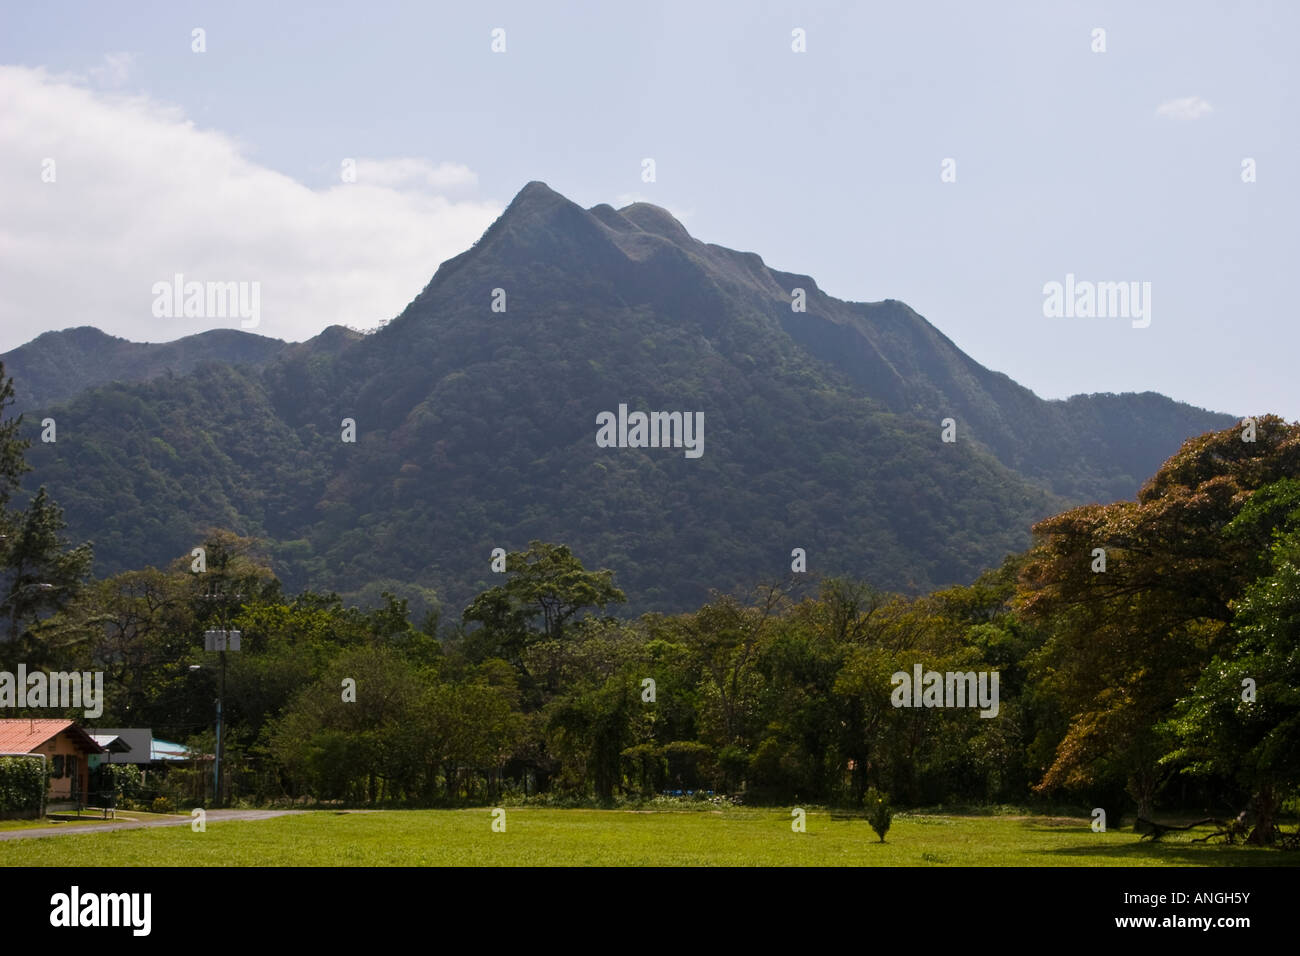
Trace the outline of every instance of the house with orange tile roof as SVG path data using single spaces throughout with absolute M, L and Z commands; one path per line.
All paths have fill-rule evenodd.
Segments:
M 89 780 L 88 756 L 104 752 L 87 731 L 69 719 L 36 719 L 0 719 L 0 755 L 42 754 L 50 773 L 47 803 L 63 802 L 83 804 L 87 801 Z

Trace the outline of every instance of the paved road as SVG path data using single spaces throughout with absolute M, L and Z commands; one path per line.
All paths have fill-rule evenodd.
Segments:
M 173 826 L 187 826 L 193 821 L 187 816 L 144 821 L 111 821 L 100 824 L 65 824 L 48 827 L 0 831 L 0 841 L 108 831 Z M 215 809 L 206 811 L 206 822 L 261 820 L 306 812 L 299 810 L 225 810 Z

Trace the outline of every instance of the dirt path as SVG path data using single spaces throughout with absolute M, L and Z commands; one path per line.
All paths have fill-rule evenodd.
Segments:
M 192 821 L 190 816 L 182 817 L 169 817 L 157 820 L 108 822 L 101 824 L 67 824 L 48 827 L 0 831 L 0 841 L 102 832 L 106 831 L 189 825 Z M 262 820 L 306 812 L 299 810 L 214 810 L 206 811 L 206 822 Z

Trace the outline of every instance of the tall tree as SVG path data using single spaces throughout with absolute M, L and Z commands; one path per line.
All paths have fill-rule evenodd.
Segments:
M 603 609 L 610 604 L 624 602 L 627 596 L 612 583 L 612 570 L 587 571 L 567 546 L 532 541 L 527 551 L 509 553 L 506 557 L 507 582 L 479 595 L 464 611 L 463 621 L 482 625 L 482 633 L 475 637 L 484 657 L 498 656 L 510 661 L 527 674 L 521 654 L 527 646 L 543 639 L 559 641 L 572 621 L 582 612 L 590 608 Z
M 1273 843 L 1278 835 L 1277 816 L 1284 799 L 1300 788 L 1300 480 L 1286 479 L 1259 490 L 1227 530 L 1230 536 L 1256 542 L 1273 531 L 1269 570 L 1248 588 L 1235 604 L 1230 643 L 1202 671 L 1194 689 L 1178 702 L 1175 716 L 1164 729 L 1175 736 L 1178 746 L 1166 760 L 1192 774 L 1218 774 L 1235 781 L 1249 792 L 1256 819 L 1247 840 L 1259 844 Z
M 14 401 L 12 380 L 7 378 L 0 364 L 0 621 L 7 644 L 6 657 L 20 653 L 41 655 L 44 650 L 27 641 L 20 650 L 19 643 L 41 621 L 67 604 L 80 590 L 90 571 L 93 559 L 92 547 L 88 542 L 71 549 L 61 533 L 65 526 L 61 509 L 49 498 L 43 485 L 23 509 L 10 509 L 9 503 L 18 489 L 22 474 L 30 469 L 23 457 L 29 443 L 20 437 L 21 415 L 6 421 L 4 412 Z
M 1026 558 L 1016 602 L 1029 620 L 1049 632 L 1045 645 L 1033 656 L 1032 673 L 1069 719 L 1069 727 L 1037 789 L 1086 788 L 1117 778 L 1126 783 L 1142 815 L 1150 815 L 1156 794 L 1167 774 L 1160 761 L 1168 746 L 1158 728 L 1219 646 L 1232 615 L 1231 604 L 1258 572 L 1262 560 L 1252 542 L 1226 537 L 1223 531 L 1258 487 L 1300 472 L 1300 427 L 1266 415 L 1249 427 L 1236 427 L 1189 440 L 1141 490 L 1136 501 L 1077 508 L 1039 523 L 1034 529 L 1038 541 Z
M 12 379 L 5 376 L 4 365 L 0 361 L 0 512 L 4 512 L 13 494 L 18 490 L 22 475 L 31 468 L 24 459 L 24 453 L 30 443 L 21 438 L 22 415 L 7 418 L 6 410 L 15 403 Z

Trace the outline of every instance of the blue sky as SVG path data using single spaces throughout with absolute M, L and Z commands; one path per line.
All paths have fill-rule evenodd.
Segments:
M 775 268 L 811 274 L 828 293 L 850 300 L 903 299 L 977 360 L 1052 399 L 1080 392 L 1153 390 L 1220 411 L 1300 416 L 1293 364 L 1300 336 L 1292 305 L 1300 146 L 1294 48 L 1300 6 L 1284 3 L 912 3 L 452 4 L 368 2 L 301 7 L 260 3 L 8 6 L 0 15 L 0 351 L 49 329 L 89 323 L 136 340 L 161 341 L 231 321 L 160 319 L 150 312 L 152 282 L 175 275 L 262 282 L 263 334 L 299 340 L 334 322 L 368 327 L 399 312 L 444 259 L 466 248 L 527 180 L 540 179 L 584 206 L 646 200 L 669 208 L 697 238 L 759 253 Z M 1151 282 L 1151 325 L 1136 329 L 1124 318 L 1045 318 L 1043 286 L 1070 274 L 1081 280 Z M 340 182 L 342 159 L 358 159 L 359 182 Z M 792 29 L 806 30 L 806 53 L 791 51 Z M 940 181 L 943 159 L 956 160 L 956 182 Z M 490 50 L 495 27 L 505 28 L 506 52 Z M 656 182 L 641 181 L 645 157 L 656 160 Z M 205 30 L 206 52 L 192 52 L 193 28 Z M 53 158 L 58 180 L 42 182 L 41 163 Z M 1242 182 L 1243 159 L 1255 160 L 1257 181 Z M 1105 52 L 1093 52 L 1095 28 L 1105 29 Z

